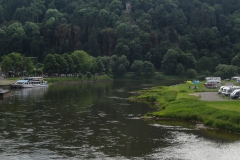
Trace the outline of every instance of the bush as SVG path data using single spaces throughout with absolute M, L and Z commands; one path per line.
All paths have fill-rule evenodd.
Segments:
M 158 80 L 165 80 L 165 79 L 164 75 L 160 74 L 159 74 L 155 76 L 155 79 Z
M 87 78 L 91 78 L 91 76 L 92 76 L 90 72 L 87 72 Z
M 79 78 L 82 78 L 83 76 L 82 72 L 81 74 L 80 72 L 78 75 Z
M 197 77 L 197 73 L 195 69 L 188 69 L 185 74 L 187 76 L 185 77 L 192 78 L 196 78 Z

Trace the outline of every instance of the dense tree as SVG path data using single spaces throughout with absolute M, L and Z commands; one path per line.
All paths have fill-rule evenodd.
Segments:
M 179 54 L 176 50 L 170 49 L 169 49 L 165 55 L 164 55 L 162 63 L 161 61 L 162 65 L 162 69 L 164 73 L 164 74 L 169 75 L 175 74 L 175 70 L 177 66 L 178 62 L 178 58 Z
M 207 71 L 207 70 L 212 72 L 215 71 L 214 62 L 212 57 L 208 57 L 204 56 L 200 58 L 197 63 L 197 67 L 199 71 Z
M 238 67 L 236 66 L 231 65 L 219 64 L 216 68 L 215 70 L 217 71 L 213 74 L 216 76 L 218 76 L 224 78 L 230 78 L 236 75 L 238 75 Z
M 123 55 L 119 57 L 118 57 L 114 55 L 115 56 L 111 56 L 110 65 L 112 69 L 112 72 L 116 75 L 121 75 L 126 72 L 130 64 L 125 55 Z
M 233 58 L 231 62 L 232 65 L 240 67 L 240 54 L 238 54 L 234 57 Z
M 59 68 L 58 73 L 60 74 L 64 74 L 68 73 L 69 69 L 69 66 L 67 62 L 63 57 L 63 56 L 58 54 L 54 54 L 54 57 L 55 59 L 58 64 Z
M 6 76 L 8 76 L 8 73 L 11 73 L 12 76 L 19 76 L 25 74 L 30 74 L 31 71 L 33 71 L 33 61 L 29 58 L 23 57 L 21 54 L 14 52 L 11 53 L 2 57 L 1 69 L 6 73 Z
M 102 73 L 103 72 L 105 68 L 104 69 L 104 65 L 99 57 L 97 58 L 96 59 L 97 68 L 96 71 L 98 73 Z
M 43 70 L 44 74 L 48 74 L 50 76 L 54 75 L 55 73 L 59 73 L 59 65 L 56 60 L 54 55 L 50 54 L 48 54 L 45 59 L 44 62 L 44 66 Z
M 131 68 L 132 72 L 133 71 L 136 76 L 140 76 L 142 74 L 143 70 L 143 61 L 141 60 L 136 60 L 132 63 Z
M 196 0 L 192 1 L 186 0 L 176 0 L 172 1 L 162 0 L 147 1 L 139 0 L 131 0 L 131 8 L 125 8 L 127 0 L 98 0 L 90 1 L 80 0 L 76 1 L 68 0 L 26 0 L 22 1 L 10 0 L 2 0 L 0 3 L 0 41 L 1 47 L 0 52 L 0 56 L 8 55 L 13 52 L 19 53 L 26 57 L 38 57 L 38 61 L 42 63 L 48 54 L 55 54 L 72 53 L 70 56 L 73 61 L 74 67 L 64 72 L 83 72 L 90 71 L 98 62 L 92 58 L 102 56 L 100 57 L 108 56 L 107 61 L 103 62 L 101 57 L 106 72 L 113 71 L 122 71 L 130 69 L 124 65 L 110 67 L 110 56 L 116 55 L 117 57 L 126 56 L 126 60 L 133 64 L 135 60 L 148 61 L 152 63 L 157 70 L 161 70 L 166 74 L 176 74 L 176 69 L 182 65 L 185 70 L 191 69 L 195 69 L 199 72 L 208 72 L 213 73 L 216 66 L 220 64 L 239 66 L 237 53 L 240 53 L 240 39 L 238 35 L 240 34 L 240 14 L 239 10 L 240 4 L 238 1 L 218 0 Z M 87 59 L 89 65 L 87 66 L 81 56 L 73 52 L 77 50 L 82 50 L 88 54 Z M 118 62 L 112 59 L 111 64 Z M 176 54 L 171 54 L 168 52 L 176 52 Z M 210 64 L 206 65 L 205 60 Z
M 150 62 L 148 61 L 144 61 L 143 66 L 143 73 L 146 78 L 152 77 L 154 75 L 155 71 L 154 65 Z
M 9 71 L 12 71 L 12 66 L 14 62 L 13 61 L 9 56 L 6 55 L 2 57 L 1 70 L 7 74 L 4 75 L 8 76 Z
M 103 71 L 106 73 L 109 73 L 110 71 L 110 64 L 111 58 L 107 56 L 102 56 L 104 57 L 100 57 L 100 59 L 102 63 L 104 68 L 103 67 Z
M 196 78 L 197 77 L 197 73 L 195 69 L 188 69 L 185 74 L 187 76 L 185 77 L 192 78 Z
M 178 76 L 183 76 L 185 72 L 185 69 L 181 63 L 180 62 L 177 66 L 176 73 Z
M 68 53 L 64 53 L 62 56 L 65 60 L 68 66 L 68 69 L 67 73 L 74 73 L 74 65 L 73 61 L 71 57 Z
M 77 65 L 79 65 L 78 70 L 77 74 L 78 72 L 82 73 L 85 73 L 89 71 L 90 71 L 91 67 L 91 60 L 92 60 L 91 56 L 86 53 L 87 52 L 80 50 L 76 50 L 78 51 L 75 51 L 71 54 L 74 55 L 78 58 L 78 60 L 76 64 Z

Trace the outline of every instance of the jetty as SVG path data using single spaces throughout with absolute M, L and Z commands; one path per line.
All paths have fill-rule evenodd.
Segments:
M 5 90 L 0 88 L 0 96 L 1 100 L 2 98 L 10 96 L 10 90 Z

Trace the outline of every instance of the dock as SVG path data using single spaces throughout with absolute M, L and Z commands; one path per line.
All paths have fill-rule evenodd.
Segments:
M 2 98 L 10 96 L 10 90 L 5 90 L 0 88 L 0 96 L 1 100 Z

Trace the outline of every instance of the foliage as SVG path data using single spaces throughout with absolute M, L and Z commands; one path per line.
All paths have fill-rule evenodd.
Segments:
M 164 73 L 165 74 L 169 75 L 173 75 L 176 74 L 176 68 L 179 67 L 179 62 L 182 66 L 182 67 L 187 69 L 196 68 L 196 61 L 194 57 L 191 53 L 187 53 L 187 54 L 178 49 L 169 49 L 165 55 L 164 55 L 162 63 L 162 69 Z
M 2 57 L 1 70 L 5 72 L 6 74 L 6 76 L 18 76 L 31 73 L 33 70 L 34 69 L 33 62 L 30 58 L 24 57 L 20 54 L 15 52 L 11 52 L 13 53 L 6 55 Z
M 131 66 L 131 70 L 133 71 L 136 76 L 140 76 L 143 71 L 143 61 L 141 60 L 135 60 Z
M 126 73 L 135 60 L 151 62 L 156 70 L 161 71 L 166 75 L 182 75 L 182 70 L 195 69 L 198 73 L 209 71 L 210 74 L 221 75 L 225 77 L 234 74 L 239 74 L 239 71 L 229 74 L 218 67 L 216 71 L 215 69 L 219 64 L 239 66 L 240 40 L 239 36 L 240 30 L 239 9 L 240 5 L 237 0 L 229 2 L 225 0 L 207 1 L 200 0 L 196 1 L 185 1 L 181 0 L 169 1 L 158 0 L 152 1 L 132 1 L 132 6 L 130 11 L 126 10 L 125 5 L 126 1 L 121 0 L 105 1 L 72 1 L 60 0 L 8 1 L 5 0 L 0 2 L 0 38 L 1 48 L 0 57 L 4 56 L 14 52 L 19 53 L 25 57 L 38 57 L 38 62 L 43 63 L 49 54 L 57 54 L 62 56 L 67 62 L 67 66 L 62 58 L 58 57 L 56 60 L 59 66 L 50 70 L 48 74 L 59 73 L 73 73 L 100 72 L 101 68 L 100 62 L 93 59 L 92 57 L 105 57 L 100 58 L 104 66 L 105 73 L 117 75 Z M 117 60 L 109 60 L 113 55 L 118 57 L 125 56 L 129 64 L 117 64 Z
M 188 69 L 185 74 L 187 76 L 185 77 L 192 78 L 196 78 L 197 77 L 197 73 L 195 69 Z
M 221 77 L 225 79 L 227 78 L 231 78 L 233 76 L 238 75 L 238 67 L 236 66 L 231 65 L 219 64 L 216 68 L 216 73 L 215 71 L 214 75 Z
M 71 76 L 55 77 L 47 78 L 45 79 L 49 82 L 47 83 L 56 83 L 65 82 L 63 83 L 71 82 L 71 83 L 75 82 L 80 83 L 80 82 L 95 81 L 107 81 L 105 80 L 109 81 L 107 80 L 111 81 L 112 80 L 109 76 L 105 75 L 95 76 L 88 77 L 85 75 L 80 74 L 77 76 Z
M 154 76 L 155 70 L 154 66 L 151 62 L 147 61 L 144 61 L 143 64 L 143 73 L 146 78 L 150 78 L 150 77 Z

